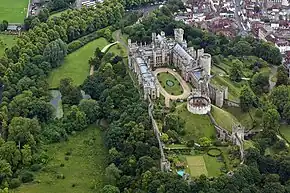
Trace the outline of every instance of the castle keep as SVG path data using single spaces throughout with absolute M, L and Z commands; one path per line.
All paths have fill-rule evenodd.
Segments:
M 186 41 L 183 37 L 184 33 L 183 29 L 178 28 L 174 30 L 174 38 L 170 38 L 166 37 L 164 32 L 159 33 L 161 34 L 152 33 L 152 42 L 149 44 L 144 44 L 132 43 L 130 39 L 128 39 L 128 45 L 129 49 L 128 58 L 128 62 L 129 68 L 133 71 L 137 78 L 139 83 L 143 88 L 144 92 L 144 98 L 150 97 L 151 99 L 155 99 L 160 96 L 159 89 L 157 85 L 157 79 L 152 72 L 155 69 L 159 67 L 173 66 L 177 69 L 184 80 L 191 83 L 196 88 L 192 90 L 192 94 L 188 99 L 188 110 L 198 114 L 203 114 L 211 109 L 210 108 L 211 101 L 215 103 L 219 107 L 223 106 L 224 101 L 228 96 L 227 88 L 214 86 L 210 84 L 211 74 L 211 54 L 205 53 L 203 49 L 196 50 L 192 47 L 188 47 Z M 200 110 L 200 111 L 195 108 L 195 104 Z M 204 113 L 197 113 L 202 112 Z

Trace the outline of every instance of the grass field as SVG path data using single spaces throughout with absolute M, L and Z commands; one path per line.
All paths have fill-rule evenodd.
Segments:
M 81 48 L 74 52 L 68 55 L 65 59 L 64 63 L 59 67 L 53 70 L 50 74 L 48 80 L 48 82 L 51 88 L 54 88 L 59 86 L 59 84 L 60 80 L 64 78 L 71 77 L 74 81 L 74 85 L 79 85 L 83 83 L 83 82 L 89 74 L 89 66 L 88 62 L 89 58 L 93 56 L 95 50 L 98 46 L 101 49 L 108 44 L 107 40 L 103 38 L 100 38 L 87 44 Z
M 222 162 L 217 161 L 217 158 L 216 157 L 212 157 L 206 154 L 204 155 L 203 156 L 204 160 L 208 174 L 208 176 L 215 177 L 221 175 L 221 169 L 224 165 L 224 163 Z
M 68 12 L 69 9 L 67 9 L 53 14 L 49 16 L 51 17 L 50 18 L 56 17 L 60 17 L 62 13 L 64 13 Z
M 0 20 L 2 23 L 2 20 L 6 20 L 10 23 L 23 23 L 27 13 L 27 9 L 29 1 L 30 0 L 19 0 L 10 2 L 9 0 L 0 0 Z
M 101 189 L 103 185 L 103 181 L 102 176 L 104 175 L 105 159 L 107 152 L 104 147 L 100 130 L 94 126 L 90 126 L 89 128 L 69 138 L 69 141 L 50 145 L 47 147 L 48 153 L 51 157 L 51 160 L 45 168 L 46 171 L 42 171 L 37 174 L 36 179 L 39 183 L 32 183 L 23 185 L 15 191 L 18 193 L 57 193 L 55 192 L 64 193 L 90 193 L 95 192 Z M 71 150 L 71 154 L 68 161 L 64 160 L 65 154 Z M 66 179 L 57 179 L 57 174 L 63 174 Z M 65 167 L 59 167 L 62 162 Z M 75 183 L 75 187 L 71 186 Z
M 2 56 L 3 55 L 6 48 L 13 46 L 16 42 L 17 36 L 12 35 L 8 35 L 0 34 L 0 41 L 2 40 L 4 44 L 3 46 L 0 46 L 0 56 Z M 1 7 L 0 9 L 1 11 Z M 0 1 L 1 3 L 1 0 Z
M 193 177 L 197 177 L 203 174 L 207 176 L 208 176 L 208 172 L 205 164 L 204 157 L 202 156 L 186 156 L 186 160 L 188 165 L 188 167 L 190 171 L 190 175 Z
M 161 85 L 169 94 L 174 95 L 181 95 L 183 93 L 183 89 L 179 82 L 172 74 L 163 72 L 157 75 L 158 80 Z M 169 81 L 174 85 L 168 85 L 167 81 Z
M 290 125 L 280 125 L 280 126 L 279 130 L 283 137 L 289 142 L 290 142 Z
M 200 138 L 205 136 L 210 138 L 214 138 L 216 133 L 215 134 L 215 129 L 211 123 L 209 117 L 206 115 L 199 115 L 193 114 L 188 111 L 186 107 L 186 103 L 183 104 L 177 107 L 176 113 L 185 120 L 185 131 L 184 140 L 188 141 L 189 140 L 194 139 L 192 140 L 197 140 Z
M 211 113 L 218 125 L 219 125 L 225 129 L 231 132 L 233 126 L 239 123 L 235 116 L 234 116 L 230 113 L 213 105 L 212 105 L 211 109 Z

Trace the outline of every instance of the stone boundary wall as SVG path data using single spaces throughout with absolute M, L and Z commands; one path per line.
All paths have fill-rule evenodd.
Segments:
M 240 107 L 240 103 L 238 103 L 238 102 L 227 99 L 225 100 L 224 101 L 224 102 L 227 106 L 232 107 Z
M 212 112 L 208 112 L 207 114 L 209 117 L 211 121 L 211 122 L 214 126 L 219 136 L 219 138 L 223 139 L 224 140 L 230 140 L 231 138 L 231 134 L 225 129 L 218 125 L 211 113 Z

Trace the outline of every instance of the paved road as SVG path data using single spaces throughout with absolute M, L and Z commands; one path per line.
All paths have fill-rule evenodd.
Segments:
M 191 90 L 189 86 L 188 85 L 178 73 L 173 71 L 172 69 L 168 68 L 158 68 L 154 71 L 153 72 L 157 80 L 157 85 L 159 88 L 160 92 L 165 98 L 165 103 L 166 107 L 169 107 L 170 105 L 170 99 L 172 100 L 183 99 L 187 99 L 190 94 Z M 157 75 L 158 74 L 162 72 L 168 72 L 174 76 L 180 83 L 183 89 L 183 94 L 179 95 L 172 95 L 167 92 L 161 85 L 158 80 Z

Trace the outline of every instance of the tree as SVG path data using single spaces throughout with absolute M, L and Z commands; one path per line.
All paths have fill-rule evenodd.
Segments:
M 164 126 L 166 130 L 166 131 L 171 130 L 173 130 L 177 132 L 177 133 L 181 133 L 184 129 L 184 125 L 185 123 L 183 119 L 177 115 L 175 114 L 167 114 L 165 117 L 164 123 L 165 122 Z
M 119 180 L 121 176 L 121 172 L 123 172 L 117 168 L 115 164 L 113 164 L 113 163 L 109 165 L 105 170 L 105 175 L 106 179 L 109 184 L 116 185 L 118 180 Z
M 7 178 L 11 177 L 12 175 L 12 170 L 10 165 L 6 160 L 0 159 L 0 183 L 1 185 L 3 181 Z
M 23 146 L 23 149 L 21 149 L 22 160 L 22 164 L 25 166 L 30 166 L 32 159 L 32 152 L 30 146 L 26 144 L 26 145 Z
M 66 104 L 74 105 L 78 105 L 81 99 L 82 99 L 82 95 L 80 90 L 79 88 L 74 86 L 72 78 L 65 78 L 60 80 L 60 85 L 59 89 L 62 95 L 62 102 Z
M 269 91 L 269 74 L 267 73 L 262 72 L 255 74 L 251 80 L 251 87 L 254 92 L 258 95 L 259 95 L 263 93 L 268 93 Z
M 279 126 L 280 116 L 276 109 L 268 109 L 265 113 L 264 111 L 263 118 L 263 127 L 266 129 L 275 130 L 273 131 L 278 131 Z
M 290 91 L 289 87 L 288 87 L 284 85 L 280 85 L 280 86 L 274 88 L 271 93 L 269 99 L 270 97 L 270 101 L 276 106 L 279 113 L 282 113 L 287 104 L 290 100 Z
M 21 147 L 25 145 L 26 144 L 30 145 L 31 147 L 35 147 L 36 144 L 40 142 L 40 134 L 41 128 L 37 120 L 38 119 L 32 119 L 20 117 L 14 117 L 11 121 L 9 128 L 8 140 L 11 140 L 16 142 Z
M 86 114 L 83 112 L 79 110 L 77 106 L 71 106 L 70 110 L 68 111 L 63 120 L 63 125 L 67 132 L 70 133 L 73 131 L 80 131 L 87 127 L 87 121 Z
M 230 71 L 230 75 L 229 75 L 231 79 L 232 80 L 237 82 L 241 81 L 241 79 L 243 75 L 242 68 L 244 67 L 242 67 L 243 65 L 241 61 L 237 60 L 236 60 L 234 61 L 233 61 Z
M 5 143 L 0 147 L 0 160 L 6 160 L 11 166 L 12 170 L 13 170 L 17 169 L 19 162 L 20 164 L 21 158 L 21 154 L 19 150 L 14 141 L 9 141 Z
M 283 85 L 287 85 L 289 80 L 288 72 L 287 71 L 283 66 L 279 66 L 277 70 L 277 79 L 276 86 Z
M 60 65 L 61 63 L 61 62 L 67 54 L 67 47 L 66 43 L 64 43 L 61 39 L 57 39 L 57 40 L 51 42 L 47 45 L 46 46 L 43 53 L 44 59 L 46 61 L 50 63 L 53 68 L 54 68 Z
M 110 185 L 106 185 L 106 187 L 105 185 L 101 191 L 101 193 L 120 193 L 120 191 L 117 187 Z
M 89 123 L 94 123 L 99 119 L 101 118 L 101 110 L 99 105 L 98 102 L 92 99 L 82 99 L 79 105 L 79 109 L 85 113 Z
M 255 96 L 251 89 L 247 86 L 244 86 L 241 91 L 240 96 L 240 106 L 242 110 L 243 111 L 245 112 L 249 111 L 251 107 L 252 107 L 255 102 Z
M 160 138 L 163 143 L 166 143 L 167 142 L 169 138 L 167 134 L 166 133 L 162 133 L 161 137 Z
M 155 165 L 154 161 L 151 157 L 147 156 L 144 156 L 140 158 L 137 163 L 137 167 L 139 171 L 139 175 L 140 174 L 148 170 L 154 166 Z
M 251 44 L 246 41 L 242 40 L 238 41 L 234 46 L 232 52 L 233 50 L 233 55 L 241 57 L 239 56 L 245 56 L 252 55 L 252 51 L 253 47 L 252 48 Z
M 206 137 L 203 137 L 199 139 L 199 143 L 201 147 L 207 147 L 211 146 L 211 140 L 210 139 Z

